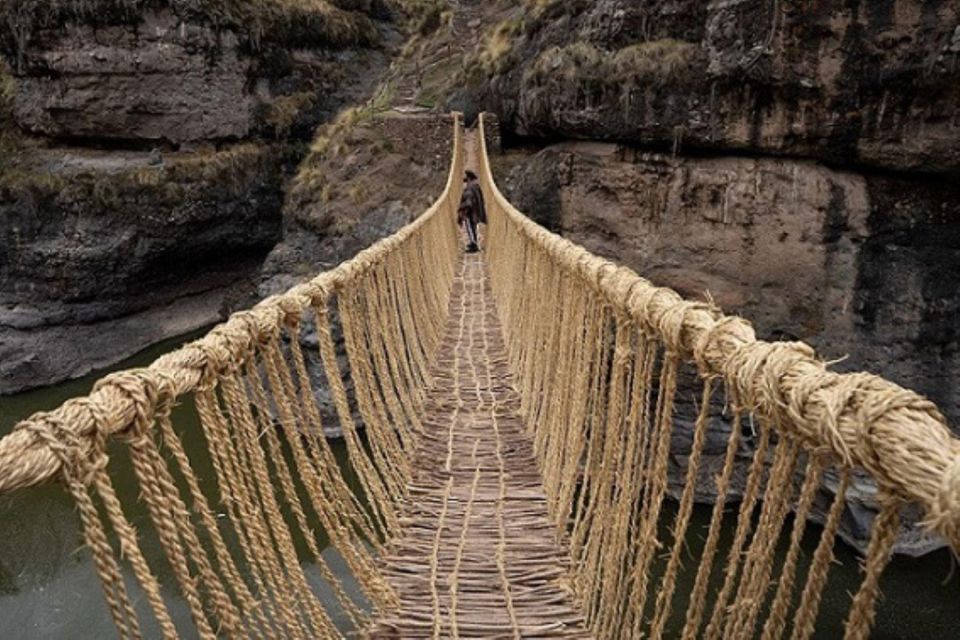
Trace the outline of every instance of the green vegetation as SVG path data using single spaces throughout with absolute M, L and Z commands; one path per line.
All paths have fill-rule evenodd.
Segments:
M 377 32 L 369 17 L 359 12 L 344 10 L 324 0 L 57 0 L 0 0 L 0 41 L 8 54 L 17 54 L 22 51 L 36 30 L 42 28 L 54 28 L 72 22 L 96 25 L 137 24 L 146 11 L 168 9 L 186 21 L 206 23 L 218 28 L 235 31 L 249 47 L 256 49 L 272 44 L 288 47 L 325 45 L 339 47 L 368 44 L 377 40 Z

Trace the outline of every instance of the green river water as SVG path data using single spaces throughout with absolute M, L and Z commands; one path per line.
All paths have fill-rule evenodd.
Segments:
M 108 638 L 116 636 L 90 557 L 82 547 L 78 519 L 71 499 L 59 485 L 55 484 L 0 497 L 0 640 L 47 638 Z M 882 579 L 883 600 L 878 608 L 875 638 L 924 640 L 960 637 L 960 575 L 949 552 L 942 550 L 920 558 L 895 557 Z M 841 637 L 843 620 L 852 594 L 859 584 L 858 556 L 840 542 L 836 551 L 838 563 L 832 568 L 819 619 L 817 638 L 828 639 Z M 87 393 L 104 371 L 81 379 L 11 397 L 0 398 L 0 436 L 9 432 L 17 421 L 37 411 L 52 409 L 70 397 Z M 150 535 L 146 510 L 137 503 L 137 484 L 120 447 L 114 447 L 111 476 L 132 521 L 143 534 L 143 549 L 164 585 L 174 582 L 161 557 L 158 541 Z M 188 400 L 176 410 L 175 421 L 201 481 L 213 477 L 197 418 Z M 687 539 L 689 550 L 685 572 L 680 575 L 679 593 L 688 593 L 710 517 L 710 506 L 697 506 Z M 158 345 L 119 365 L 117 369 L 145 365 L 190 337 Z M 166 594 L 174 620 L 187 638 L 191 632 L 186 605 L 170 590 Z M 127 580 L 142 615 L 146 637 L 158 636 L 146 607 L 132 580 Z M 821 531 L 810 525 L 804 538 L 803 572 Z M 333 568 L 346 578 L 348 591 L 357 593 L 340 560 L 330 549 L 325 553 Z M 312 566 L 306 564 L 306 572 L 323 600 L 329 600 L 329 593 Z M 667 636 L 676 635 L 682 625 L 681 614 L 674 615 Z M 725 542 L 729 544 L 735 515 L 730 513 Z M 667 506 L 663 523 L 672 522 L 672 505 Z M 333 443 L 341 460 L 345 454 L 341 442 Z M 721 573 L 719 565 L 713 571 L 718 581 Z

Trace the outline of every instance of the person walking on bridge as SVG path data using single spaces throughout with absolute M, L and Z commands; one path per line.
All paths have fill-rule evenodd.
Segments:
M 464 227 L 468 242 L 466 250 L 469 254 L 479 251 L 477 226 L 481 223 L 486 224 L 487 220 L 483 193 L 478 181 L 477 175 L 472 170 L 466 170 L 464 180 L 464 188 L 458 209 L 458 224 Z

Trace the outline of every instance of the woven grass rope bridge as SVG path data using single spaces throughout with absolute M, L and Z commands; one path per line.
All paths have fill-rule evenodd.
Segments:
M 71 496 L 120 637 L 382 637 L 810 638 L 815 632 L 847 488 L 854 475 L 874 482 L 880 507 L 845 623 L 846 638 L 866 638 L 873 624 L 880 584 L 905 508 L 919 510 L 924 525 L 960 552 L 960 444 L 930 401 L 873 375 L 833 373 L 805 343 L 758 341 L 749 323 L 705 303 L 689 301 L 544 230 L 515 210 L 494 186 L 482 131 L 466 135 L 455 115 L 452 160 L 446 189 L 434 205 L 414 222 L 332 270 L 263 302 L 144 369 L 125 371 L 101 379 L 91 394 L 26 420 L 0 442 L 0 494 L 57 480 Z M 490 218 L 483 254 L 463 255 L 454 221 L 465 163 L 480 174 Z M 680 388 L 698 394 L 683 487 L 670 498 L 667 480 Z M 815 496 L 827 470 L 841 479 L 812 556 L 801 561 L 801 543 Z M 705 482 L 719 496 L 695 558 L 685 547 L 695 497 Z M 115 484 L 114 468 L 130 461 L 149 518 L 135 523 Z M 173 408 L 180 403 L 195 407 L 206 449 L 189 452 Z M 721 470 L 703 474 L 704 442 L 720 422 L 729 430 Z M 349 461 L 338 463 L 322 428 L 329 421 L 342 430 Z M 209 459 L 210 473 L 199 473 L 198 454 Z

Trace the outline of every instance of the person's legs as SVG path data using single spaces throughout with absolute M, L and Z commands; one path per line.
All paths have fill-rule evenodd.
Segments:
M 476 224 L 471 220 L 467 219 L 464 223 L 465 228 L 468 239 L 468 251 L 476 251 L 478 248 L 478 242 Z

